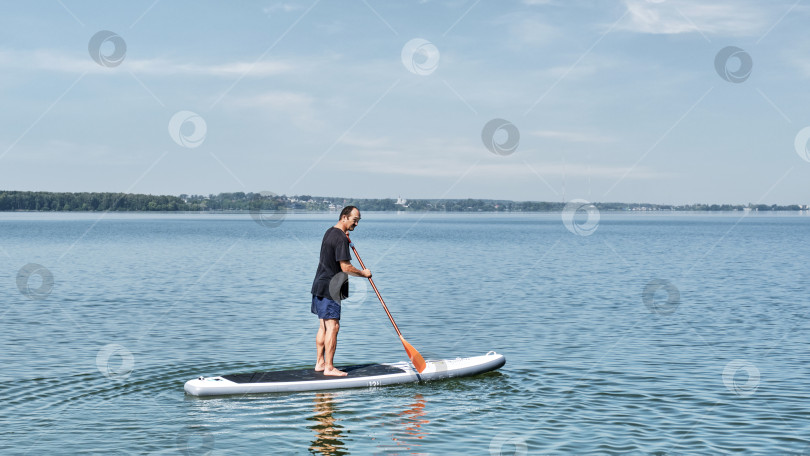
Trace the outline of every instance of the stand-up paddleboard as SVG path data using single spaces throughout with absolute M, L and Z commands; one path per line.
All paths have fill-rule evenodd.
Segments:
M 279 392 L 293 392 L 381 386 L 468 376 L 474 375 L 498 369 L 505 364 L 505 356 L 491 351 L 485 355 L 467 358 L 427 361 L 425 370 L 421 373 L 417 372 L 408 361 L 388 364 L 368 364 L 337 367 L 349 375 L 342 377 L 326 376 L 311 369 L 307 369 L 228 375 L 213 377 L 200 377 L 186 382 L 184 388 L 187 394 L 202 396 Z

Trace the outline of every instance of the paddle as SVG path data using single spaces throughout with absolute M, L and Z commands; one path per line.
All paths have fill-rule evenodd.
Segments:
M 372 279 L 369 277 L 368 279 L 377 296 L 396 331 L 399 336 L 409 358 L 416 369 L 419 373 L 423 372 L 426 367 L 425 361 L 421 354 L 411 345 L 405 340 L 387 307 Z M 366 269 L 354 245 L 349 237 L 348 233 L 346 233 L 347 238 L 354 253 L 362 269 Z

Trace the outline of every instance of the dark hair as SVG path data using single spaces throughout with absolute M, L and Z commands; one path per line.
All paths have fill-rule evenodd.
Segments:
M 357 209 L 354 205 L 350 205 L 343 208 L 340 214 L 339 219 L 340 221 L 345 215 L 345 217 L 349 217 L 350 213 L 351 215 L 352 210 Z

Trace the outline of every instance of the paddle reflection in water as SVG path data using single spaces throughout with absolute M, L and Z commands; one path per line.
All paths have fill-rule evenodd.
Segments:
M 343 439 L 343 427 L 334 416 L 335 412 L 334 407 L 334 393 L 316 393 L 314 400 L 315 405 L 314 410 L 315 414 L 307 419 L 316 422 L 308 428 L 315 432 L 315 440 L 313 440 L 309 448 L 312 454 L 331 455 L 348 455 L 349 453 Z
M 394 454 L 399 454 L 403 451 L 413 451 L 415 447 L 421 447 L 419 441 L 425 438 L 428 434 L 422 427 L 430 422 L 426 417 L 426 402 L 424 398 L 421 394 L 414 395 L 414 402 L 409 405 L 407 409 L 397 414 L 398 418 L 393 424 L 394 432 L 390 437 L 394 444 L 378 446 L 386 454 L 390 452 Z M 411 452 L 407 454 L 423 454 Z

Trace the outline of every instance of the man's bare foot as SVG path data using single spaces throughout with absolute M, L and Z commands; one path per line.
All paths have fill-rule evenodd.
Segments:
M 314 370 L 317 372 L 321 372 L 324 371 L 325 367 L 325 364 L 323 363 L 319 363 L 318 365 L 317 363 Z
M 347 376 L 347 373 L 339 370 L 338 369 L 333 367 L 333 368 L 324 370 L 324 375 L 331 376 Z

